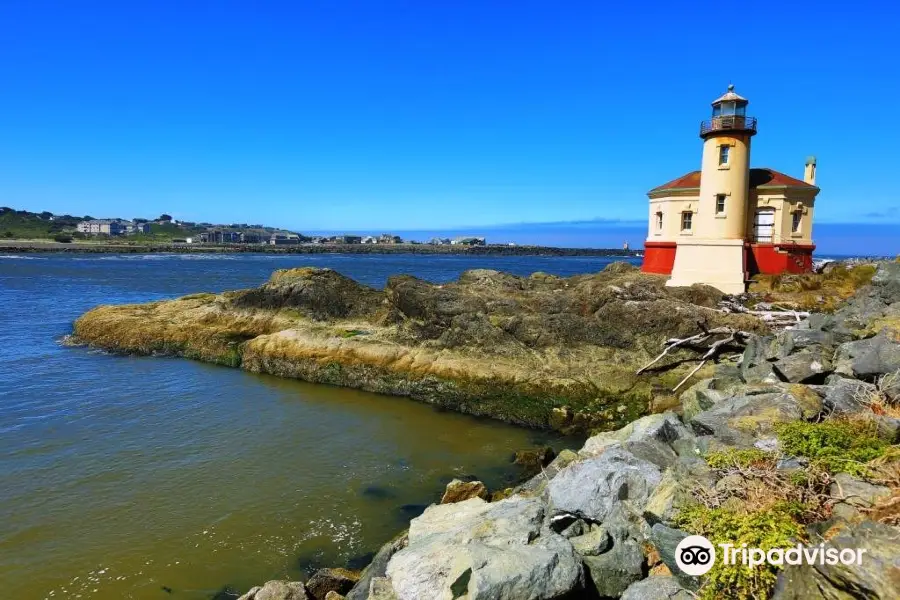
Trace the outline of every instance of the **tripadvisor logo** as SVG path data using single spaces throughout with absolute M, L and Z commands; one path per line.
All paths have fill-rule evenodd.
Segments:
M 867 549 L 840 548 L 825 548 L 824 543 L 814 546 L 806 546 L 799 544 L 790 548 L 776 548 L 766 551 L 759 548 L 748 548 L 746 543 L 739 546 L 728 543 L 721 543 L 717 545 L 721 552 L 721 563 L 726 566 L 741 565 L 752 568 L 765 564 L 778 566 L 807 564 L 812 565 L 861 565 L 863 555 Z M 681 571 L 690 576 L 699 576 L 708 572 L 716 562 L 716 548 L 705 536 L 693 535 L 685 538 L 677 545 L 675 555 L 676 564 Z

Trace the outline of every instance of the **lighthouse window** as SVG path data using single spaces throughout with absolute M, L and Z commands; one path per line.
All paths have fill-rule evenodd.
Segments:
M 692 211 L 686 211 L 681 213 L 681 231 L 690 231 L 692 228 Z
M 796 211 L 792 213 L 792 232 L 796 233 L 800 232 L 802 217 L 802 211 Z
M 661 231 L 663 227 L 663 215 L 662 211 L 658 211 L 656 214 L 656 228 Z
M 726 145 L 721 145 L 719 148 L 719 165 L 727 165 L 729 161 L 730 151 L 730 146 Z
M 718 194 L 716 197 L 716 214 L 723 214 L 725 211 L 725 204 L 726 196 L 723 194 Z

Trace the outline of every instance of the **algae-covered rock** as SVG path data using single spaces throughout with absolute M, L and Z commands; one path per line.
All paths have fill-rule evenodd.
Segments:
M 447 485 L 440 502 L 442 504 L 447 504 L 465 501 L 476 497 L 485 500 L 488 498 L 488 492 L 486 486 L 480 481 L 463 481 L 458 479 L 454 479 Z
M 74 339 L 115 352 L 176 355 L 282 376 L 409 397 L 450 409 L 533 427 L 553 427 L 571 434 L 619 427 L 666 400 L 659 390 L 672 389 L 692 365 L 680 364 L 638 375 L 638 367 L 649 362 L 665 339 L 693 334 L 699 321 L 709 327 L 728 326 L 751 331 L 765 331 L 765 325 L 753 316 L 725 314 L 710 307 L 707 295 L 666 287 L 662 278 L 618 267 L 600 273 L 566 278 L 549 276 L 520 277 L 488 270 L 467 271 L 457 281 L 438 285 L 407 275 L 391 277 L 384 290 L 371 289 L 329 269 L 301 268 L 278 271 L 260 288 L 220 294 L 200 294 L 140 305 L 100 306 L 76 320 Z
M 360 579 L 359 573 L 345 569 L 339 568 L 327 568 L 316 571 L 306 584 L 306 589 L 309 595 L 316 600 L 325 600 L 327 594 L 332 592 L 343 595 L 349 592 Z
M 381 303 L 382 295 L 376 290 L 360 284 L 330 269 L 307 268 L 277 270 L 267 283 L 259 288 L 239 293 L 233 299 L 234 306 L 238 308 L 275 309 L 295 309 L 314 319 L 343 318 L 373 315 Z

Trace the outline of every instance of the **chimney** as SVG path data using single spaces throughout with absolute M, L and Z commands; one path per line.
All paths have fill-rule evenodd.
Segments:
M 804 182 L 811 185 L 815 185 L 816 177 L 816 156 L 809 156 L 806 160 L 804 174 Z

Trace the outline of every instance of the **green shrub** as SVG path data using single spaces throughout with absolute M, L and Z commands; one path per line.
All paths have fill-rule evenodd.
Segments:
M 759 548 L 766 551 L 776 548 L 789 548 L 805 540 L 805 529 L 797 519 L 804 509 L 795 503 L 783 502 L 763 510 L 738 512 L 722 508 L 710 508 L 700 505 L 686 506 L 675 519 L 677 526 L 692 534 L 703 535 L 716 546 L 717 557 L 715 565 L 709 572 L 699 592 L 699 597 L 704 600 L 725 598 L 741 600 L 764 600 L 770 597 L 777 578 L 778 566 L 766 565 L 750 568 L 741 564 L 725 565 L 719 543 L 730 543 L 740 548 L 743 543 L 749 548 Z
M 62 243 L 70 243 L 73 241 L 73 237 L 71 235 L 59 233 L 53 237 L 54 241 Z
M 706 461 L 712 468 L 719 469 L 724 469 L 736 467 L 744 468 L 752 466 L 766 467 L 774 465 L 775 457 L 771 454 L 755 448 L 747 449 L 741 449 L 731 448 L 726 450 L 711 452 L 705 456 Z
M 875 423 L 856 421 L 829 420 L 818 423 L 811 423 L 799 421 L 779 425 L 776 430 L 783 452 L 788 455 L 807 457 L 811 462 L 811 466 L 816 466 L 830 473 L 841 472 L 863 477 L 869 473 L 870 469 L 866 463 L 883 455 L 889 447 L 888 443 L 877 436 L 877 427 Z

